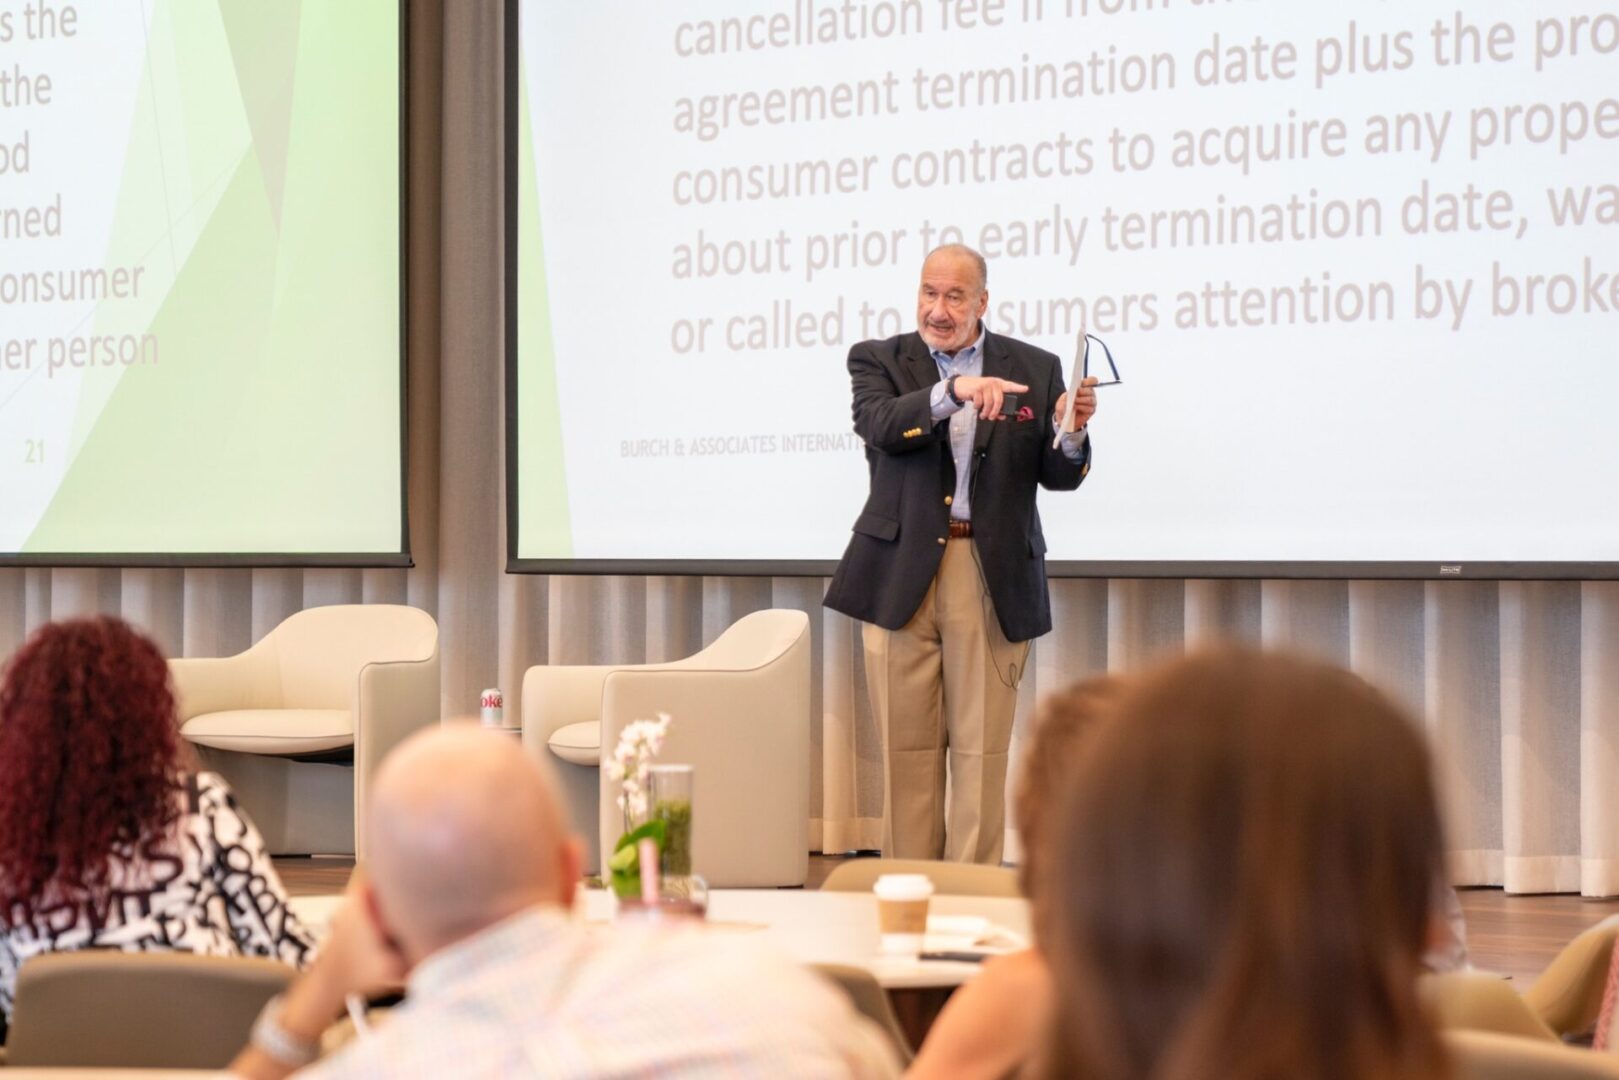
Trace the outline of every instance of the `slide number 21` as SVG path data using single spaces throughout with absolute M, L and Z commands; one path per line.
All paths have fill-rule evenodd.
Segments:
M 45 441 L 41 439 L 26 439 L 24 463 L 31 465 L 39 465 L 45 462 Z

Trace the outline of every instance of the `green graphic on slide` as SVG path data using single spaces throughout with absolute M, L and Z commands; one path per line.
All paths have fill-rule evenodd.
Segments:
M 520 204 L 518 228 L 518 367 L 519 407 L 518 474 L 519 556 L 527 558 L 563 558 L 573 555 L 563 441 L 542 235 L 539 217 L 537 180 L 526 77 L 519 66 L 519 193 Z
M 139 299 L 100 305 L 92 322 L 96 333 L 151 334 L 157 341 L 157 362 L 86 371 L 75 420 L 72 461 L 24 552 L 397 552 L 400 538 L 398 0 L 158 2 L 155 6 L 120 182 L 106 264 L 144 267 Z
M 220 6 L 238 85 L 272 213 L 279 224 L 285 183 L 293 97 L 287 90 L 295 85 L 299 55 L 297 38 L 301 3 L 296 1 L 273 4 L 256 3 L 251 0 L 224 0 Z

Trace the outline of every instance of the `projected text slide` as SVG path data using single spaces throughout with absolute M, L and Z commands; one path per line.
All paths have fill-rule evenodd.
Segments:
M 990 261 L 988 327 L 1071 357 L 1083 329 L 1109 343 L 1125 382 L 1104 392 L 1094 427 L 1096 466 L 1081 493 L 1041 499 L 1051 559 L 1122 561 L 1543 562 L 1619 560 L 1619 509 L 1600 494 L 1619 484 L 1619 446 L 1598 403 L 1619 398 L 1613 342 L 1619 290 L 1619 13 L 1593 2 L 1323 5 L 1179 0 L 777 0 L 773 3 L 522 5 L 519 155 L 519 557 L 524 558 L 836 559 L 866 492 L 863 448 L 851 430 L 845 357 L 852 342 L 914 330 L 917 269 L 934 244 L 965 241 Z

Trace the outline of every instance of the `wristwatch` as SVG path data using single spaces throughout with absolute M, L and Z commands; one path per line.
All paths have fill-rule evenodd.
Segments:
M 947 396 L 953 404 L 959 407 L 966 403 L 958 397 L 955 391 L 955 384 L 960 375 L 952 375 L 946 380 L 945 387 Z
M 284 1004 L 283 995 L 278 994 L 266 1003 L 254 1024 L 250 1038 L 251 1045 L 278 1063 L 292 1069 L 301 1068 L 312 1063 L 321 1055 L 321 1045 L 318 1039 L 305 1039 L 290 1032 L 280 1023 Z

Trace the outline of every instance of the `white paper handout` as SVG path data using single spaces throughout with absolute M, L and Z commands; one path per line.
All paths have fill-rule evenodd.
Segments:
M 1058 424 L 1052 445 L 1053 449 L 1058 448 L 1063 435 L 1073 432 L 1077 396 L 1076 389 L 1083 379 L 1085 368 L 1085 357 L 1088 346 L 1088 338 L 1085 328 L 1080 327 L 1077 348 L 1067 385 L 1067 399 L 1062 421 Z

